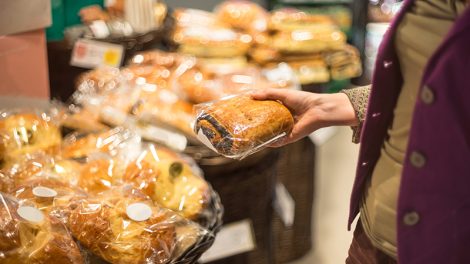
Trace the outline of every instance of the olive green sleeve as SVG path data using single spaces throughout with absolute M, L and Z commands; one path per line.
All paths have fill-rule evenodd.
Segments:
M 359 143 L 361 134 L 362 128 L 366 114 L 371 86 L 369 85 L 355 88 L 347 89 L 342 90 L 341 92 L 347 95 L 354 109 L 356 116 L 359 121 L 359 126 L 352 127 L 353 131 L 353 136 L 352 141 L 355 143 Z

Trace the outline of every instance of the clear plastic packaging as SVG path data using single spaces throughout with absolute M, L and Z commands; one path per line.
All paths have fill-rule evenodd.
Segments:
M 71 206 L 70 216 L 67 224 L 73 236 L 84 246 L 94 254 L 109 262 L 116 264 L 139 263 L 171 263 L 193 246 L 204 236 L 210 236 L 209 231 L 192 222 L 186 220 L 172 211 L 163 208 L 155 204 L 139 191 L 126 186 L 121 186 L 96 196 L 74 202 Z
M 334 49 L 343 46 L 346 42 L 346 35 L 342 32 L 334 25 L 319 25 L 306 29 L 300 29 L 289 31 L 276 32 L 272 37 L 272 47 L 286 53 L 309 53 L 318 52 L 330 49 Z
M 330 17 L 326 15 L 314 14 L 308 14 L 298 9 L 292 8 L 284 8 L 273 11 L 271 14 L 269 25 L 270 30 L 277 31 L 307 30 L 318 27 L 320 25 L 334 25 L 334 21 Z
M 248 1 L 225 1 L 218 5 L 214 10 L 215 13 L 218 19 L 224 23 L 229 25 L 233 28 L 247 32 L 263 32 L 267 30 L 269 18 L 268 12 L 260 6 L 252 2 Z
M 360 59 L 359 51 L 354 46 L 348 45 L 343 45 L 342 47 L 324 53 L 323 57 L 330 68 L 331 72 L 332 79 L 338 80 L 356 77 L 360 76 L 362 73 L 362 67 Z
M 276 88 L 299 89 L 298 82 L 292 70 L 287 64 L 283 63 L 275 65 L 269 68 L 262 69 L 255 66 L 250 66 L 243 69 L 227 69 L 223 72 L 213 71 L 203 63 L 196 63 L 193 67 L 188 67 L 185 71 L 181 71 L 180 75 L 175 75 L 174 84 L 174 88 L 181 98 L 196 104 L 217 100 L 225 96 L 236 94 L 249 90 L 268 88 Z
M 59 148 L 62 140 L 59 127 L 54 118 L 46 113 L 19 110 L 17 111 L 0 112 L 0 168 L 10 165 L 25 155 L 32 154 L 37 152 L 54 154 Z
M 84 260 L 77 245 L 72 238 L 62 222 L 57 219 L 42 212 L 32 204 L 24 200 L 17 200 L 0 192 L 0 262 L 11 264 L 31 264 L 44 263 L 83 264 Z
M 240 95 L 231 96 L 220 99 L 222 100 L 196 106 L 197 114 L 194 130 L 201 142 L 216 152 L 227 157 L 241 159 L 259 150 L 289 134 L 293 127 L 294 123 L 294 118 L 288 109 L 279 102 L 270 100 L 260 101 L 252 99 L 250 95 L 245 93 Z

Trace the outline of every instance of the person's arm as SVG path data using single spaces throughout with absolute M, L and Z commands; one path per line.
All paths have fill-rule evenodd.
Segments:
M 280 142 L 273 145 L 276 146 L 281 146 L 298 140 L 308 135 L 314 131 L 322 127 L 346 125 L 347 126 L 359 126 L 359 120 L 349 98 L 345 93 L 327 94 L 318 94 L 300 91 L 277 89 L 267 89 L 265 90 L 257 91 L 252 94 L 253 98 L 259 100 L 277 100 L 283 103 L 293 114 L 295 121 L 294 127 L 291 133 Z
M 341 92 L 347 95 L 354 109 L 357 118 L 360 123 L 356 126 L 352 126 L 353 132 L 353 143 L 359 143 L 363 124 L 365 119 L 366 113 L 370 92 L 371 86 L 369 85 L 355 88 L 342 90 Z

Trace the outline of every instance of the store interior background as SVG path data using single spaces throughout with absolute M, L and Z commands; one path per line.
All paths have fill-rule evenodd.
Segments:
M 349 198 L 355 174 L 359 145 L 352 143 L 352 132 L 349 127 L 326 128 L 309 136 L 315 146 L 315 154 L 311 161 L 314 168 L 313 198 L 311 220 L 311 230 L 312 248 L 302 257 L 288 264 L 331 264 L 344 263 L 352 237 L 352 231 L 347 231 L 347 222 L 349 210 Z M 350 40 L 363 52 L 365 44 L 365 30 L 367 1 L 353 1 L 341 0 L 337 3 L 349 3 L 354 11 L 353 18 L 356 32 Z M 165 2 L 170 8 L 184 7 L 212 11 L 222 0 L 166 0 Z M 3 98 L 0 90 L 0 108 L 19 106 L 17 102 Z M 360 85 L 369 83 L 367 76 L 353 81 L 353 85 Z M 252 0 L 256 3 L 266 8 L 270 6 L 269 0 Z M 24 106 L 35 104 L 43 104 L 43 101 L 30 100 L 32 101 L 22 101 Z M 371 63 L 366 59 L 362 58 L 365 63 Z M 352 228 L 354 230 L 355 222 Z

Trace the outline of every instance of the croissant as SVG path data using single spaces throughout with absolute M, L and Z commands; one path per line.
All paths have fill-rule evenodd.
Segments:
M 195 131 L 198 134 L 202 133 L 219 153 L 226 156 L 239 156 L 283 133 L 289 133 L 293 127 L 294 123 L 293 116 L 285 106 L 278 102 L 269 100 L 263 101 L 258 101 L 253 99 L 248 95 L 240 95 L 221 100 L 201 108 L 196 120 Z
M 69 234 L 64 225 L 57 219 L 44 214 L 33 207 L 20 205 L 16 200 L 0 193 L 0 263 L 13 264 L 82 264 L 84 261 L 77 245 Z

